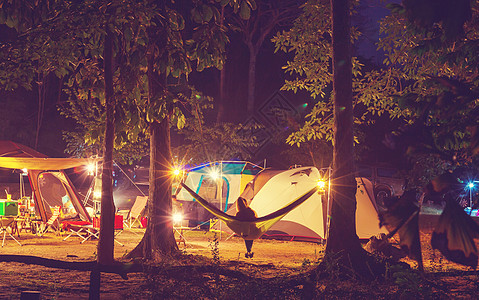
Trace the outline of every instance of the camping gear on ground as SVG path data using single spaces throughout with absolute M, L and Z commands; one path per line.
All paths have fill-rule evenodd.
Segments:
M 19 211 L 18 208 L 18 201 L 16 201 L 0 200 L 0 216 L 17 216 Z
M 0 168 L 19 169 L 27 169 L 29 179 L 35 204 L 36 215 L 40 217 L 43 222 L 47 222 L 53 214 L 53 209 L 56 205 L 61 207 L 60 215 L 60 219 L 69 219 L 76 218 L 82 220 L 92 222 L 83 204 L 79 199 L 77 191 L 63 170 L 76 167 L 82 166 L 96 161 L 92 159 L 68 158 L 50 158 L 26 146 L 9 141 L 0 141 Z
M 87 221 L 66 221 L 62 222 L 62 227 L 63 231 L 70 233 L 63 239 L 64 241 L 68 239 L 72 236 L 77 236 L 81 239 L 80 243 L 83 243 L 88 240 L 94 238 L 99 239 L 100 223 L 100 218 L 96 216 L 93 220 L 93 224 Z M 115 238 L 123 231 L 123 217 L 116 215 L 115 218 L 114 229 L 116 232 L 114 236 L 114 241 L 121 246 L 125 246 Z
M 64 221 L 66 222 L 62 222 L 62 226 L 63 230 L 70 233 L 63 239 L 64 241 L 74 235 L 79 237 L 82 241 L 79 243 L 83 243 L 91 238 L 97 238 L 99 237 L 98 233 L 99 233 L 97 229 L 93 227 L 93 224 L 87 221 Z
M 222 221 L 232 230 L 241 237 L 246 240 L 252 240 L 257 239 L 263 235 L 267 230 L 287 214 L 307 200 L 317 191 L 318 187 L 313 187 L 310 191 L 281 208 L 265 216 L 259 217 L 254 220 L 248 221 L 244 221 L 235 216 L 229 215 L 223 212 L 210 204 L 200 196 L 191 190 L 191 189 L 183 183 L 181 185 L 206 209 Z
M 52 229 L 58 236 L 60 233 L 60 224 L 59 219 L 61 206 L 55 206 L 52 212 L 52 216 L 48 219 L 47 223 L 40 220 L 38 221 L 34 221 L 34 223 L 36 227 L 35 233 L 40 236 L 42 236 L 50 229 Z
M 148 198 L 147 196 L 137 196 L 135 201 L 130 210 L 122 210 L 118 211 L 118 214 L 121 215 L 124 220 L 124 222 L 123 222 L 127 228 L 131 228 L 137 223 L 138 223 L 138 227 L 145 227 L 147 226 L 143 226 L 142 218 L 142 214 L 146 206 Z

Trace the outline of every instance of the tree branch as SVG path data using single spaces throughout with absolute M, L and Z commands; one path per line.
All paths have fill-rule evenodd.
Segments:
M 93 271 L 95 270 L 106 273 L 114 273 L 120 275 L 124 280 L 128 279 L 126 274 L 130 273 L 143 272 L 145 267 L 141 264 L 135 263 L 121 263 L 117 262 L 111 265 L 99 265 L 96 261 L 78 262 L 70 262 L 33 256 L 23 255 L 0 255 L 0 262 L 14 262 L 37 265 L 52 268 L 85 271 Z

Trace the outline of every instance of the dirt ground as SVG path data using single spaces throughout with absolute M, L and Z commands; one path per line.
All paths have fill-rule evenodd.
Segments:
M 263 239 L 255 241 L 253 248 L 255 255 L 251 260 L 244 257 L 245 249 L 243 239 L 196 230 L 186 230 L 182 232 L 186 243 L 180 243 L 179 248 L 191 260 L 201 260 L 200 264 L 221 265 L 225 269 L 217 274 L 210 271 L 194 275 L 196 268 L 191 268 L 191 274 L 181 274 L 172 279 L 160 274 L 156 278 L 139 273 L 129 274 L 129 279 L 125 280 L 115 274 L 102 274 L 101 299 L 186 299 L 198 294 L 200 299 L 230 299 L 242 294 L 245 299 L 254 298 L 274 298 L 299 299 L 304 286 L 300 284 L 285 285 L 279 278 L 289 278 L 303 274 L 323 258 L 324 246 L 319 243 Z M 435 222 L 435 218 L 422 218 L 421 234 L 426 281 L 430 283 L 428 287 L 415 285 L 415 275 L 411 272 L 404 274 L 392 284 L 384 286 L 379 282 L 373 287 L 357 287 L 350 284 L 343 287 L 333 283 L 320 283 L 316 288 L 320 290 L 320 298 L 335 299 L 349 298 L 368 299 L 372 297 L 380 299 L 408 299 L 405 289 L 415 298 L 464 299 L 478 299 L 479 279 L 477 271 L 447 261 L 441 255 L 430 248 L 430 234 Z M 3 262 L 0 266 L 0 299 L 19 299 L 22 291 L 29 290 L 40 291 L 43 299 L 88 299 L 89 272 L 56 269 L 19 263 Z M 48 233 L 42 237 L 22 232 L 18 240 L 22 246 L 7 236 L 5 244 L 0 250 L 0 254 L 30 255 L 66 261 L 90 261 L 96 258 L 97 240 L 89 240 L 81 244 L 79 237 L 72 236 L 64 241 L 66 235 L 58 236 L 53 233 Z M 142 237 L 143 229 L 124 230 L 116 239 L 124 245 L 115 244 L 115 258 L 121 260 L 123 256 L 135 247 Z M 289 290 L 291 292 L 263 291 L 268 288 Z M 413 268 L 417 267 L 414 261 L 404 259 Z M 232 270 L 230 274 L 224 270 Z

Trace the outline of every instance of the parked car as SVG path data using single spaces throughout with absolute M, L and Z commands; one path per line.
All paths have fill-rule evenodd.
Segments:
M 357 176 L 362 177 L 369 179 L 372 183 L 374 188 L 374 194 L 376 201 L 379 206 L 384 208 L 386 206 L 385 199 L 397 196 L 401 196 L 404 192 L 406 181 L 399 173 L 398 170 L 388 166 L 381 166 L 359 165 L 357 169 Z

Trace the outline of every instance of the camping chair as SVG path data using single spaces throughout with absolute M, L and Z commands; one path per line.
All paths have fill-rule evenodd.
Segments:
M 16 226 L 16 222 L 15 217 L 0 217 L 0 234 L 3 233 L 3 237 L 2 246 L 3 247 L 5 243 L 5 239 L 7 235 L 17 242 L 21 247 L 23 245 L 13 236 L 11 232 L 7 232 L 9 227 L 12 231 L 14 226 Z
M 123 216 L 121 215 L 116 214 L 114 220 L 114 238 L 115 242 L 122 246 L 124 246 L 123 244 L 116 240 L 116 237 L 122 233 L 124 228 Z M 100 227 L 100 217 L 98 216 L 93 218 L 93 226 L 99 233 Z
M 36 222 L 36 234 L 40 236 L 42 236 L 49 230 L 47 229 L 53 228 L 55 233 L 58 235 L 60 234 L 60 224 L 58 219 L 60 215 L 60 211 L 61 207 L 59 206 L 55 206 L 52 212 L 52 216 L 46 221 L 48 222 L 41 222 L 43 221 Z
M 82 244 L 86 241 L 93 238 L 99 239 L 99 221 L 98 223 L 98 227 L 96 223 L 91 223 L 87 221 L 63 221 L 62 226 L 63 230 L 70 233 L 63 239 L 64 241 L 73 236 L 77 236 L 81 239 L 80 243 Z M 123 246 L 125 245 L 118 241 L 117 242 L 116 238 L 113 240 L 120 245 Z
M 81 238 L 83 240 L 79 243 L 83 243 L 89 239 L 93 237 L 99 238 L 98 237 L 98 231 L 93 227 L 92 223 L 91 223 L 87 221 L 66 221 L 62 222 L 62 227 L 64 231 L 69 232 L 69 234 L 63 239 L 64 241 L 71 237 L 73 235 L 75 235 Z
M 148 198 L 147 196 L 137 196 L 135 202 L 132 206 L 124 220 L 124 223 L 126 227 L 131 229 L 136 223 L 138 223 L 138 227 L 142 227 L 141 222 L 141 218 L 143 210 L 144 211 Z

